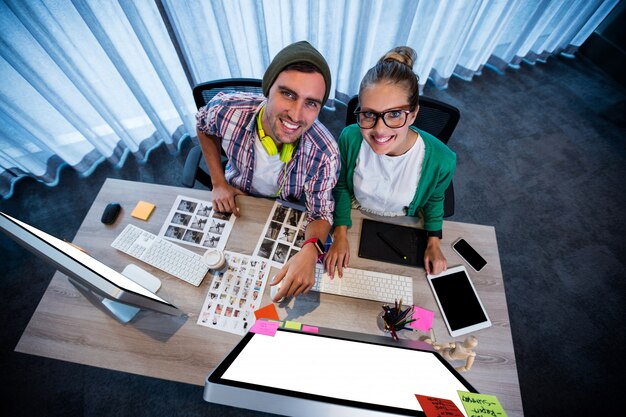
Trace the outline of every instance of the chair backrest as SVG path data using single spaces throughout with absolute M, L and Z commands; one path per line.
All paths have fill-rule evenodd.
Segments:
M 420 97 L 419 101 L 420 109 L 413 125 L 419 129 L 429 133 L 437 138 L 445 144 L 447 144 L 460 119 L 460 111 L 455 107 L 434 99 L 426 97 Z M 454 213 L 455 208 L 454 187 L 452 181 L 445 192 L 444 201 L 444 218 L 451 217 Z M 356 116 L 354 113 L 359 106 L 357 94 L 349 100 L 347 107 L 346 122 L 346 126 L 356 123 Z
M 220 92 L 246 92 L 262 94 L 262 82 L 260 79 L 242 78 L 233 78 L 210 81 L 198 84 L 192 90 L 195 103 L 198 109 L 204 106 L 216 95 Z M 192 188 L 197 181 L 204 185 L 211 190 L 213 187 L 209 172 L 205 162 L 202 156 L 201 146 L 197 145 L 191 148 L 187 156 L 183 172 L 182 185 Z M 221 149 L 223 166 L 226 164 L 225 150 Z
M 455 107 L 437 100 L 422 96 L 419 100 L 420 109 L 413 125 L 418 128 L 433 135 L 446 144 L 449 140 L 460 119 L 460 111 Z M 354 113 L 358 107 L 358 95 L 354 95 L 349 101 L 347 107 L 346 122 L 346 126 L 351 124 L 356 123 L 356 116 Z
M 203 107 L 216 95 L 220 92 L 232 92 L 236 91 L 241 92 L 246 92 L 262 94 L 262 80 L 250 78 L 232 78 L 230 79 L 223 79 L 205 82 L 197 85 L 193 88 L 193 95 L 197 108 Z

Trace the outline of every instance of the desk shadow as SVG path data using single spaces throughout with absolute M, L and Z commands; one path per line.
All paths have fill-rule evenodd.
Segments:
M 155 340 L 161 342 L 167 342 L 187 321 L 189 317 L 185 314 L 181 316 L 173 316 L 161 313 L 141 310 L 133 320 L 127 324 L 140 331 Z
M 161 342 L 166 342 L 170 338 L 184 325 L 188 318 L 186 314 L 179 316 L 174 316 L 154 311 L 148 311 L 141 309 L 138 312 L 136 308 L 126 306 L 106 298 L 75 280 L 68 277 L 68 281 L 89 301 L 96 307 L 119 322 L 123 325 L 131 326 L 152 338 Z
M 314 311 L 320 306 L 320 293 L 316 291 L 311 291 L 307 294 L 301 295 L 297 297 L 292 297 L 283 301 L 278 304 L 279 307 L 284 308 L 288 315 L 283 320 L 295 321 L 305 315 Z

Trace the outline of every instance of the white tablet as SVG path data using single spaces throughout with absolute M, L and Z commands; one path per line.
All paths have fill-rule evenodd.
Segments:
M 476 331 L 491 326 L 492 324 L 466 270 L 464 266 L 456 266 L 449 268 L 438 275 L 427 275 L 428 281 L 431 287 L 438 305 L 450 334 L 454 337 Z

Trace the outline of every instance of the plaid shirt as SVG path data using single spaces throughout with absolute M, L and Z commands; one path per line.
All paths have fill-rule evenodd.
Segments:
M 255 164 L 254 142 L 258 137 L 256 126 L 256 118 L 259 110 L 266 100 L 264 96 L 247 93 L 218 93 L 207 105 L 199 110 L 196 116 L 198 130 L 206 134 L 221 138 L 221 145 L 228 159 L 225 172 L 225 177 L 229 184 L 247 193 L 251 193 L 253 172 Z M 318 119 L 303 135 L 291 160 L 287 164 L 285 171 L 279 176 L 280 198 L 286 200 L 290 198 L 299 200 L 304 192 L 306 209 L 309 216 L 308 221 L 320 219 L 333 223 L 334 200 L 332 194 L 340 169 L 340 163 L 337 144 L 332 135 Z

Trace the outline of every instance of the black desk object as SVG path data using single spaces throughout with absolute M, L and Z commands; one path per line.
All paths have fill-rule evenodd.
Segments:
M 369 219 L 363 219 L 358 256 L 363 258 L 403 265 L 418 267 L 424 267 L 424 257 L 427 241 L 427 235 L 425 230 L 405 226 L 390 224 Z M 400 251 L 404 256 L 400 256 Z

